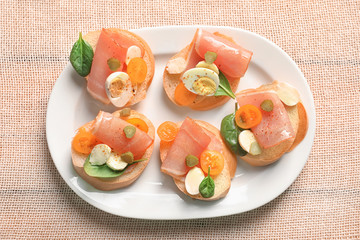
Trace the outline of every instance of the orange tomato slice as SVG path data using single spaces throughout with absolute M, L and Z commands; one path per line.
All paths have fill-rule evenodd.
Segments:
M 194 102 L 197 96 L 195 93 L 193 93 L 186 88 L 182 81 L 180 81 L 180 82 L 177 86 L 174 93 L 174 99 L 177 104 L 183 106 L 187 106 Z
M 99 144 L 102 142 L 96 138 L 92 133 L 88 131 L 84 128 L 80 128 L 77 133 L 73 139 L 72 144 L 73 149 L 79 153 L 86 154 L 90 154 L 95 145 Z
M 147 67 L 146 63 L 143 59 L 143 58 L 138 57 L 136 58 L 131 59 L 127 67 L 127 74 L 129 75 L 130 79 L 133 84 L 138 84 L 142 83 L 145 79 L 147 74 Z
M 147 133 L 148 131 L 148 124 L 147 126 L 146 122 L 139 118 L 130 118 L 132 119 L 127 119 L 126 121 L 131 124 L 138 128 L 139 129 Z
M 157 130 L 157 133 L 159 137 L 162 141 L 169 142 L 173 141 L 175 139 L 178 132 L 178 128 L 176 124 L 176 123 L 170 121 L 166 121 L 159 126 Z
M 204 150 L 200 156 L 200 161 L 201 169 L 202 169 L 204 173 L 208 174 L 208 169 L 210 165 L 210 175 L 215 177 L 221 173 L 224 167 L 224 159 L 223 155 L 219 152 L 214 150 Z
M 250 104 L 249 104 L 241 106 L 236 112 L 235 115 L 235 119 L 236 123 L 240 128 L 244 129 L 248 129 L 254 127 L 260 123 L 262 119 L 262 115 L 260 110 L 255 106 Z

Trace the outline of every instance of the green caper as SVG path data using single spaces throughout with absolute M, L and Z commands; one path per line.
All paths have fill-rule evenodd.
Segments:
M 115 71 L 119 69 L 121 65 L 120 61 L 117 59 L 115 58 L 111 58 L 107 60 L 107 63 L 111 71 Z
M 130 116 L 131 112 L 131 109 L 129 108 L 125 108 L 121 110 L 120 113 L 120 117 L 126 117 Z
M 199 159 L 195 156 L 190 154 L 186 156 L 185 161 L 186 159 L 186 164 L 188 167 L 192 167 L 196 166 L 199 162 Z
M 132 153 L 130 152 L 126 152 L 122 154 L 121 155 L 121 160 L 129 164 L 133 163 L 134 161 L 134 157 Z
M 267 111 L 265 112 L 270 112 L 272 111 L 274 106 L 272 100 L 264 100 L 261 104 L 260 106 L 262 110 Z
M 133 125 L 129 125 L 125 127 L 124 127 L 123 131 L 124 131 L 126 138 L 131 138 L 135 135 L 136 131 L 136 127 L 132 126 Z
M 205 62 L 211 64 L 215 61 L 217 57 L 217 53 L 209 51 L 206 52 L 204 58 L 205 56 Z

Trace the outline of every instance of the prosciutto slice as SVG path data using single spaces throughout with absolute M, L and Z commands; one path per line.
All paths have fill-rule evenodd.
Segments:
M 186 165 L 185 159 L 187 155 L 191 154 L 197 157 L 200 157 L 201 153 L 206 149 L 211 141 L 211 139 L 201 127 L 193 120 L 187 117 L 183 122 L 175 139 L 166 157 L 161 166 L 161 171 L 175 178 L 180 178 L 186 174 L 189 169 Z
M 106 144 L 119 153 L 124 153 L 129 151 L 133 153 L 135 159 L 141 158 L 144 154 L 147 148 L 153 143 L 153 139 L 145 132 L 141 131 L 140 129 L 136 129 L 135 135 L 130 139 L 125 136 L 123 129 L 127 126 L 131 124 L 118 117 L 106 112 L 100 111 L 95 120 L 93 126 L 92 133 L 102 142 Z
M 247 104 L 252 104 L 259 108 L 262 114 L 262 120 L 259 125 L 252 128 L 251 129 L 257 141 L 264 149 L 272 147 L 288 139 L 295 137 L 295 133 L 292 127 L 289 117 L 285 108 L 283 104 L 275 92 L 269 91 L 250 91 L 246 92 L 237 94 L 237 100 L 240 107 Z M 271 100 L 274 105 L 273 110 L 270 112 L 263 111 L 260 106 L 264 100 Z

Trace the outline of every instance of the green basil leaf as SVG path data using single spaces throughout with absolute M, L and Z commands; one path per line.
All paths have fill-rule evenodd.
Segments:
M 102 165 L 91 165 L 89 161 L 90 157 L 90 155 L 89 155 L 86 160 L 83 167 L 87 175 L 94 177 L 107 178 L 111 178 L 121 176 L 125 171 L 129 165 L 122 170 L 120 171 L 116 171 L 109 168 L 106 164 Z
M 93 50 L 90 44 L 84 40 L 83 41 L 81 31 L 79 34 L 79 38 L 75 43 L 72 48 L 70 55 L 70 61 L 72 65 L 75 70 L 79 75 L 84 77 L 88 75 L 90 72 L 94 54 Z
M 232 90 L 228 80 L 227 79 L 224 74 L 220 71 L 219 72 L 219 79 L 220 81 L 219 86 L 217 90 L 214 95 L 217 96 L 228 96 L 234 99 L 236 98 L 236 97 Z
M 213 179 L 211 178 L 210 173 L 210 168 L 209 166 L 208 176 L 203 179 L 199 186 L 199 191 L 202 197 L 207 198 L 213 197 L 215 189 L 215 184 Z
M 235 120 L 235 112 L 224 117 L 221 123 L 220 132 L 226 144 L 231 150 L 233 152 L 236 154 L 241 156 L 245 156 L 247 153 L 240 145 L 238 139 L 240 133 L 242 129 L 241 129 L 236 125 Z

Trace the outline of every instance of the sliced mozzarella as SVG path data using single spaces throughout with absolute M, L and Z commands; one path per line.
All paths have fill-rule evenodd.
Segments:
M 194 195 L 199 194 L 199 188 L 200 184 L 205 177 L 203 172 L 200 168 L 196 167 L 194 167 L 188 172 L 185 178 L 185 186 L 186 190 L 190 195 Z
M 183 57 L 179 57 L 174 59 L 169 60 L 167 64 L 166 69 L 167 70 L 169 74 L 179 74 L 183 72 L 185 70 L 186 66 L 186 61 Z
M 141 50 L 138 46 L 134 45 L 132 46 L 130 46 L 127 50 L 127 52 L 125 61 L 126 65 L 128 65 L 131 59 L 138 57 L 141 57 Z
M 190 91 L 196 94 L 200 95 L 209 96 L 213 96 L 219 86 L 219 77 L 217 73 L 212 70 L 205 68 L 199 67 L 201 68 L 193 68 L 188 70 L 183 74 L 182 79 L 183 82 L 186 88 Z
M 122 160 L 120 154 L 119 154 L 115 152 L 111 152 L 110 156 L 106 162 L 106 165 L 113 170 L 122 170 L 129 164 L 125 162 L 123 161 Z
M 290 106 L 294 106 L 300 101 L 300 97 L 299 93 L 295 88 L 288 84 L 283 82 L 278 82 L 276 92 L 280 99 L 285 105 Z
M 89 161 L 91 165 L 101 165 L 105 164 L 109 157 L 110 157 L 111 149 L 108 145 L 104 144 L 98 144 L 93 148 L 91 152 Z
M 244 150 L 252 155 L 257 155 L 261 153 L 261 149 L 255 138 L 254 134 L 249 130 L 245 130 L 241 132 L 239 136 L 239 143 L 240 145 Z
M 105 84 L 105 88 L 107 95 L 111 102 L 111 103 L 117 107 L 123 107 L 133 96 L 136 91 L 136 86 L 133 86 L 129 77 L 127 73 L 123 72 L 113 72 L 115 73 L 110 74 L 106 80 Z

